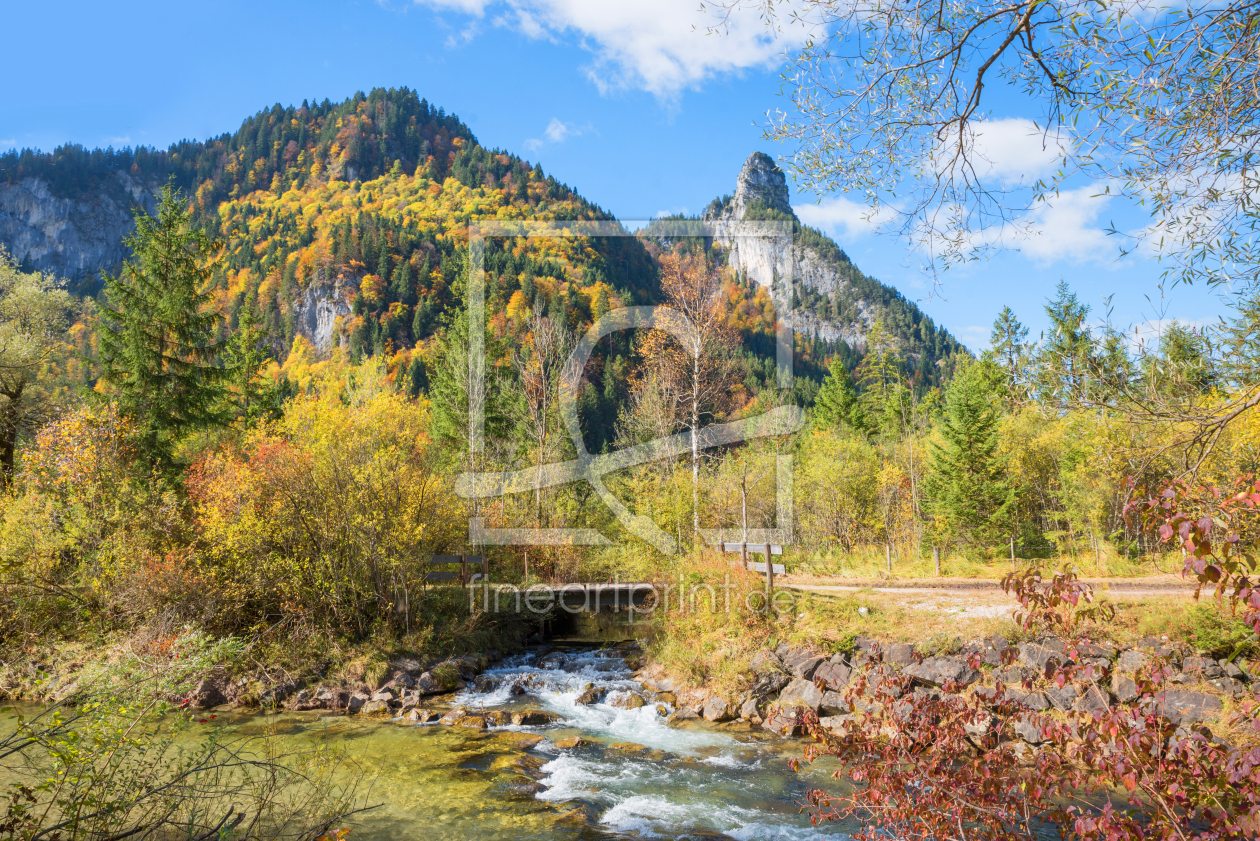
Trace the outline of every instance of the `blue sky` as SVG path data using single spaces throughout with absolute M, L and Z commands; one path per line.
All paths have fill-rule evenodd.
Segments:
M 464 120 L 483 143 L 521 154 L 625 221 L 672 212 L 699 213 L 712 198 L 732 191 L 741 163 L 755 149 L 777 157 L 788 151 L 761 138 L 765 110 L 783 105 L 777 70 L 784 43 L 773 41 L 756 18 L 739 19 L 725 38 L 704 34 L 705 20 L 692 0 L 426 0 L 422 2 L 311 0 L 303 3 L 175 4 L 164 2 L 10 4 L 0 70 L 11 81 L 0 116 L 0 151 L 27 146 L 50 149 L 66 141 L 90 146 L 158 145 L 233 131 L 247 115 L 275 103 L 300 103 L 303 98 L 339 100 L 372 87 L 408 86 Z M 1100 315 L 1110 295 L 1113 323 L 1132 326 L 1174 317 L 1206 323 L 1227 310 L 1216 294 L 1200 287 L 1159 290 L 1160 264 L 1146 257 L 1117 258 L 1118 244 L 1101 232 L 1113 220 L 1124 229 L 1142 224 L 1141 214 L 1116 202 L 1090 198 L 1096 190 L 1082 186 L 1033 215 L 1039 234 L 1019 249 L 945 273 L 936 286 L 921 272 L 923 258 L 903 241 L 869 231 L 854 203 L 844 196 L 794 196 L 801 217 L 831 234 L 865 272 L 897 288 L 976 351 L 987 345 L 989 326 L 1004 304 L 1011 306 L 1036 336 L 1047 325 L 1042 306 L 1062 278 Z M 995 164 L 1016 170 L 1044 165 L 1011 118 L 1027 115 L 1023 102 L 998 98 L 994 115 L 1007 129 L 991 149 Z

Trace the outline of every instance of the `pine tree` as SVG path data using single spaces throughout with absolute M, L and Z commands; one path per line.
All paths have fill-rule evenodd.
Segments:
M 1027 343 L 1028 330 L 1016 317 L 1010 307 L 1006 305 L 995 321 L 991 332 L 990 343 L 991 347 L 987 354 L 1004 373 L 1007 385 L 1012 401 L 1016 403 L 1023 403 L 1027 397 L 1027 368 L 1029 347 Z
M 845 425 L 860 432 L 866 431 L 866 419 L 858 400 L 852 381 L 840 357 L 837 355 L 832 358 L 828 374 L 815 399 L 814 424 L 817 429 L 836 429 Z
M 224 371 L 230 390 L 229 402 L 236 418 L 243 420 L 251 427 L 267 408 L 267 387 L 257 379 L 260 370 L 270 359 L 264 347 L 265 332 L 262 328 L 252 306 L 246 306 L 241 309 L 238 320 L 238 326 L 227 342 L 223 352 Z
M 390 285 L 391 298 L 409 306 L 414 305 L 415 299 L 412 287 L 412 275 L 409 261 L 402 260 L 394 270 Z
M 979 546 L 992 546 L 1009 530 L 1015 494 L 999 449 L 998 416 L 990 399 L 991 378 L 985 362 L 969 364 L 957 373 L 946 394 L 944 412 L 940 428 L 944 446 L 933 443 L 930 458 L 930 472 L 925 483 L 929 510 L 949 524 L 951 531 L 964 542 Z
M 159 194 L 156 218 L 138 210 L 135 233 L 125 241 L 133 253 L 117 277 L 105 276 L 106 308 L 100 331 L 100 349 L 103 379 L 117 389 L 120 411 L 139 423 L 141 447 L 152 463 L 170 465 L 173 444 L 189 431 L 223 422 L 221 407 L 223 370 L 214 364 L 223 346 L 217 338 L 221 318 L 207 289 L 218 245 L 191 222 L 191 212 L 181 197 L 166 185 Z
M 1039 358 L 1038 385 L 1044 399 L 1062 404 L 1084 396 L 1089 389 L 1094 341 L 1089 328 L 1085 321 L 1090 311 L 1089 307 L 1081 303 L 1062 280 L 1057 286 L 1055 299 L 1047 303 L 1045 310 L 1051 321 L 1051 329 Z

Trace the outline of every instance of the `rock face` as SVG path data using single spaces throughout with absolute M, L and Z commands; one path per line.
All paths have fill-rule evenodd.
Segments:
M 95 282 L 102 270 L 111 270 L 131 253 L 122 240 L 134 229 L 133 208 L 139 206 L 150 212 L 156 207 L 156 184 L 140 184 L 127 172 L 113 172 L 102 176 L 102 182 L 87 198 L 66 198 L 55 194 L 48 183 L 39 178 L 27 177 L 16 183 L 0 182 L 0 241 L 15 259 L 31 268 L 52 273 L 76 283 Z
M 745 161 L 738 178 L 734 195 L 713 202 L 701 217 L 708 223 L 715 243 L 726 249 L 728 265 L 738 274 L 771 291 L 777 313 L 797 332 L 831 341 L 842 340 L 852 348 L 864 348 L 870 327 L 891 308 L 902 310 L 891 321 L 920 321 L 921 313 L 897 294 L 860 274 L 844 252 L 816 231 L 793 231 L 797 218 L 791 206 L 785 175 L 771 157 L 756 151 Z M 767 222 L 777 225 L 781 234 L 768 235 Z M 953 346 L 954 340 L 942 331 L 940 337 Z M 917 352 L 900 342 L 902 353 Z M 935 340 L 929 350 L 937 353 Z
M 349 300 L 353 297 L 354 289 L 338 280 L 335 284 L 314 282 L 305 289 L 295 306 L 296 323 L 298 333 L 309 340 L 320 352 L 326 352 L 332 348 L 337 337 L 335 329 L 337 319 L 347 316 L 352 312 Z

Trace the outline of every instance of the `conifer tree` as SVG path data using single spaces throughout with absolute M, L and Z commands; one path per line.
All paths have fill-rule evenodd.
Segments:
M 836 355 L 832 358 L 828 374 L 815 399 L 814 424 L 817 429 L 836 429 L 844 425 L 862 433 L 866 430 L 867 422 L 850 377 L 844 366 L 840 356 Z
M 221 407 L 223 370 L 214 364 L 223 346 L 217 338 L 221 315 L 211 307 L 212 297 L 206 289 L 212 273 L 218 244 L 191 222 L 191 210 L 169 185 L 159 193 L 156 217 L 137 210 L 135 233 L 126 240 L 133 254 L 116 277 L 105 275 L 106 306 L 100 332 L 100 349 L 103 379 L 117 389 L 120 412 L 138 422 L 141 448 L 154 464 L 170 464 L 173 444 L 189 431 L 223 422 Z
M 1028 363 L 1029 347 L 1027 343 L 1028 329 L 1019 321 L 1010 307 L 1006 305 L 995 321 L 991 333 L 990 341 L 991 349 L 986 353 L 1005 374 L 1006 383 L 1013 403 L 1022 404 L 1027 398 L 1027 375 L 1026 368 Z
M 980 546 L 993 546 L 1008 529 L 1015 501 L 1015 493 L 999 449 L 998 416 L 990 399 L 991 374 L 989 362 L 971 363 L 958 371 L 946 394 L 940 429 L 944 445 L 932 444 L 929 475 L 925 482 L 929 510 L 946 521 L 955 535 L 965 542 Z

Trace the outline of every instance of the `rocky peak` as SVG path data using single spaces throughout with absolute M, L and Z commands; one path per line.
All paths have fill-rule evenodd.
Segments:
M 723 219 L 742 222 L 746 217 L 751 206 L 777 211 L 793 218 L 785 175 L 772 158 L 760 152 L 753 152 L 745 162 L 740 172 L 734 196 L 713 202 L 704 215 L 705 220 Z

